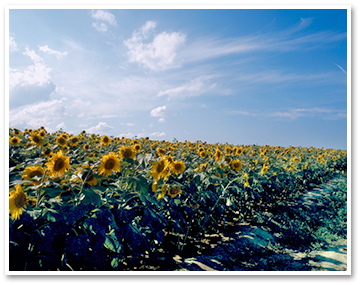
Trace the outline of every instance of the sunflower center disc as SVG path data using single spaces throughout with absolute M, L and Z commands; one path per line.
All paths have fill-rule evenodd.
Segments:
M 54 169 L 56 171 L 60 171 L 64 166 L 64 161 L 62 159 L 58 159 L 55 164 Z
M 105 168 L 108 170 L 114 169 L 113 168 L 115 164 L 115 161 L 113 159 L 109 159 L 105 164 Z
M 23 193 L 19 194 L 19 196 L 15 198 L 15 204 L 17 208 L 21 208 L 25 205 L 26 199 L 25 200 L 25 195 L 26 194 Z

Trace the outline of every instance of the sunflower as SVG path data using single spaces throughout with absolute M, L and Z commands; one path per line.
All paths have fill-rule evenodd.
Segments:
M 85 150 L 89 150 L 90 149 L 90 145 L 89 144 L 85 144 L 84 146 L 83 144 L 83 149 Z
M 100 174 L 107 177 L 107 176 L 112 174 L 113 170 L 115 172 L 119 172 L 120 170 L 120 163 L 119 159 L 115 153 L 113 152 L 108 153 L 110 154 L 104 155 L 101 159 L 101 163 L 98 169 Z
M 173 161 L 173 163 L 171 165 L 171 169 L 174 174 L 179 174 L 184 172 L 186 168 L 183 162 L 184 161 Z
M 69 139 L 69 143 L 71 147 L 77 147 L 79 142 L 79 138 L 77 136 L 73 136 Z
M 201 157 L 205 158 L 206 156 L 206 151 L 205 153 L 204 149 L 200 149 L 202 150 L 198 151 L 198 155 Z
M 42 151 L 42 155 L 46 157 L 49 157 L 53 154 L 51 150 L 49 149 L 44 149 L 46 150 Z
M 159 193 L 157 198 L 158 200 L 164 198 L 164 197 L 167 192 L 169 184 L 168 186 L 168 184 L 164 184 L 162 188 L 161 187 L 161 192 Z
M 54 178 L 58 177 L 59 175 L 62 177 L 65 171 L 70 168 L 69 157 L 64 156 L 62 152 L 62 150 L 61 149 L 58 153 L 54 154 L 50 160 L 50 161 L 45 164 L 48 168 L 49 174 L 51 176 Z
M 15 188 L 16 190 L 11 192 L 9 196 L 9 212 L 11 215 L 11 219 L 14 220 L 19 219 L 21 214 L 22 214 L 22 210 L 25 205 L 28 201 L 27 200 L 27 194 L 23 192 L 21 186 L 16 184 Z
M 36 133 L 33 133 L 30 138 L 31 142 L 39 147 L 41 147 L 43 143 L 43 141 L 40 135 Z
M 46 135 L 46 132 L 47 131 L 43 130 L 39 132 L 39 134 L 43 139 Z
M 261 171 L 261 174 L 264 174 L 262 175 L 266 174 L 269 169 L 269 167 L 264 164 Z
M 25 168 L 24 173 L 21 177 L 25 180 L 31 180 L 33 185 L 39 185 L 40 183 L 40 181 L 33 178 L 36 177 L 43 177 L 45 170 L 40 166 L 31 166 Z
M 11 137 L 9 141 L 10 144 L 15 146 L 15 145 L 19 144 L 20 140 L 19 138 L 14 136 L 15 137 Z
M 156 181 L 158 181 L 161 177 L 165 178 L 167 176 L 165 170 L 166 172 L 167 166 L 167 161 L 164 159 L 160 159 L 162 160 L 156 161 L 154 162 L 152 166 L 151 174 L 155 180 Z
M 158 186 L 159 186 L 158 181 L 155 181 L 152 185 L 152 190 L 153 192 L 157 192 Z
M 173 198 L 177 196 L 177 195 L 182 193 L 182 189 L 181 191 L 180 186 L 175 186 L 171 187 L 168 191 L 168 195 L 169 195 Z
M 119 154 L 121 159 L 126 158 L 130 159 L 134 159 L 135 157 L 136 152 L 135 151 L 133 147 L 124 146 L 119 149 Z
M 140 144 L 136 144 L 134 145 L 134 149 L 136 152 L 140 152 L 141 150 L 141 145 Z
M 19 135 L 21 133 L 18 129 L 14 128 L 13 131 L 14 136 L 15 135 Z
M 222 155 L 222 152 L 217 148 L 215 152 L 214 157 L 218 163 L 218 161 L 219 161 Z
M 111 143 L 111 139 L 107 136 L 105 135 L 101 137 L 101 145 L 106 146 L 107 146 Z
M 83 168 L 76 171 L 75 170 L 75 174 L 80 174 L 80 178 L 79 176 L 73 180 L 80 182 L 85 181 L 85 183 L 86 183 L 91 186 L 95 186 L 97 184 L 97 180 L 94 175 L 88 164 L 83 164 L 82 167 Z
M 163 156 L 165 154 L 166 150 L 161 148 L 156 148 L 156 152 L 157 152 L 159 156 Z
M 67 139 L 62 135 L 61 135 L 57 137 L 56 142 L 58 146 L 59 144 L 59 146 L 64 148 L 65 147 L 67 143 Z
M 232 168 L 236 171 L 240 171 L 238 170 L 242 169 L 243 166 L 240 160 L 233 160 L 231 163 Z

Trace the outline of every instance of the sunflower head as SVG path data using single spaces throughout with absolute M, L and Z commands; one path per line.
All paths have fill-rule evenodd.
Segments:
M 66 170 L 70 168 L 69 157 L 64 156 L 61 150 L 58 153 L 54 154 L 50 160 L 50 161 L 45 164 L 48 168 L 49 174 L 51 176 L 54 178 L 58 177 L 60 174 L 61 178 L 64 174 Z
M 107 146 L 111 143 L 111 139 L 107 136 L 105 135 L 101 137 L 101 145 L 106 146 Z
M 161 178 L 163 172 L 165 171 L 166 167 L 166 160 L 164 159 L 160 159 L 162 160 L 156 161 L 153 163 L 151 173 L 156 182 L 157 181 Z
M 173 161 L 173 163 L 171 165 L 171 169 L 174 174 L 179 174 L 184 172 L 186 168 L 183 162 L 184 161 Z
M 10 144 L 15 146 L 15 145 L 19 144 L 20 140 L 18 137 L 14 136 L 15 137 L 11 137 L 9 141 Z
M 220 161 L 222 154 L 222 152 L 217 148 L 215 152 L 214 157 L 218 163 L 219 160 Z
M 113 171 L 115 172 L 119 172 L 120 170 L 120 162 L 118 156 L 113 152 L 103 156 L 101 159 L 101 163 L 98 169 L 100 174 L 107 177 L 113 173 Z
M 45 170 L 40 166 L 29 166 L 31 167 L 26 167 L 22 176 L 23 179 L 26 180 L 31 180 L 33 185 L 39 185 L 40 183 L 41 182 L 37 179 L 34 178 L 36 177 L 40 178 L 44 176 Z
M 69 142 L 70 146 L 75 147 L 77 147 L 79 142 L 79 138 L 76 136 L 72 136 L 69 140 Z
M 177 195 L 182 193 L 182 191 L 180 187 L 181 186 L 175 185 L 177 186 L 174 186 L 170 188 L 169 187 L 168 194 L 169 195 L 173 198 L 177 196 Z
M 43 143 L 42 137 L 38 134 L 37 133 L 33 133 L 30 138 L 31 142 L 39 147 L 41 147 Z
M 242 169 L 242 165 L 241 161 L 237 160 L 233 160 L 231 164 L 232 168 L 236 171 L 238 171 Z
M 67 139 L 62 135 L 61 135 L 57 137 L 56 142 L 60 147 L 65 147 L 67 143 Z
M 122 160 L 123 158 L 134 159 L 136 154 L 136 153 L 133 147 L 128 146 L 124 146 L 119 149 L 119 154 Z
M 16 185 L 15 188 L 16 190 L 11 192 L 9 196 L 9 212 L 11 215 L 11 219 L 14 220 L 19 219 L 21 214 L 22 214 L 22 210 L 26 203 L 28 202 L 26 193 L 24 193 L 20 185 Z

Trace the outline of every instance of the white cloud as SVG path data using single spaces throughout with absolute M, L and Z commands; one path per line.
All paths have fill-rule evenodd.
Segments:
M 108 24 L 112 25 L 113 26 L 117 26 L 117 23 L 115 19 L 115 16 L 112 14 L 103 10 L 95 10 L 97 11 L 92 10 L 91 14 L 92 18 L 98 21 L 99 22 L 93 22 L 92 25 L 97 31 L 102 32 L 106 32 L 108 29 Z
M 27 46 L 23 54 L 29 56 L 32 60 L 34 64 L 29 66 L 23 72 L 17 69 L 9 68 L 9 84 L 11 88 L 17 85 L 22 85 L 20 86 L 29 85 L 37 85 L 42 86 L 50 82 L 51 78 L 50 73 L 52 69 L 47 67 L 44 62 L 42 58 L 34 52 L 36 51 L 30 50 Z
M 292 120 L 294 120 L 300 117 L 307 117 L 322 116 L 323 119 L 329 120 L 333 120 L 342 119 L 347 117 L 347 115 L 346 111 L 329 109 L 314 107 L 315 108 L 304 109 L 306 108 L 298 109 L 292 109 L 288 111 L 283 111 L 273 112 L 268 115 L 272 117 L 284 118 Z
M 9 122 L 10 126 L 17 126 L 21 128 L 37 128 L 40 126 L 46 126 L 54 123 L 64 118 L 65 108 L 61 100 L 51 100 L 53 101 L 41 102 L 37 104 L 28 105 L 9 111 Z
M 170 99 L 171 98 L 184 98 L 189 97 L 198 96 L 213 89 L 216 85 L 216 83 L 209 84 L 205 84 L 207 80 L 208 80 L 214 77 L 212 76 L 201 76 L 191 80 L 180 86 L 168 89 L 164 91 L 159 92 L 157 96 L 161 96 L 168 95 Z
M 44 46 L 39 46 L 39 50 L 45 52 L 43 53 L 47 53 L 51 55 L 55 55 L 59 60 L 66 56 L 67 54 L 67 52 L 66 51 L 62 52 L 51 49 L 46 45 Z
M 89 133 L 101 134 L 111 130 L 114 128 L 110 126 L 104 122 L 99 122 L 97 126 L 93 127 L 90 128 L 86 130 Z
M 143 42 L 148 36 L 149 32 L 156 27 L 156 22 L 149 21 L 137 31 L 133 32 L 133 36 L 123 43 L 129 48 L 128 54 L 130 62 L 137 62 L 147 68 L 154 70 L 165 70 L 171 68 L 177 67 L 180 65 L 174 61 L 177 55 L 177 50 L 185 41 L 187 35 L 177 32 L 169 32 L 171 33 L 164 32 L 160 33 L 154 37 L 152 42 L 148 43 Z
M 121 137 L 125 137 L 130 138 L 138 137 L 138 138 L 146 136 L 145 135 L 145 133 L 140 133 L 136 134 L 130 132 L 126 133 L 122 133 L 117 136 L 121 138 Z
M 17 51 L 18 49 L 18 48 L 13 36 L 9 36 L 9 47 L 10 51 Z
M 108 26 L 104 23 L 93 23 L 92 25 L 97 31 L 102 32 L 106 32 L 108 30 Z
M 115 16 L 112 14 L 103 10 L 98 10 L 94 11 L 94 9 L 91 13 L 92 18 L 94 18 L 94 19 L 106 22 L 111 25 L 116 27 L 117 23 L 115 19 Z
M 151 136 L 156 137 L 161 137 L 166 135 L 165 132 L 154 132 L 148 135 L 151 137 Z
M 150 115 L 153 117 L 165 117 L 166 115 L 166 106 L 160 106 L 162 107 L 158 107 L 152 110 L 151 109 Z
M 61 129 L 60 128 L 64 130 L 66 129 L 65 123 L 63 122 L 59 124 L 56 126 L 57 129 Z
M 165 118 L 161 118 L 157 121 L 163 123 L 165 122 Z

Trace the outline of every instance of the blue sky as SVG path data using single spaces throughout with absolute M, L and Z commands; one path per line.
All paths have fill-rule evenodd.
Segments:
M 77 134 L 84 130 L 92 133 L 131 137 L 137 136 L 160 140 L 186 140 L 241 144 L 310 146 L 341 149 L 347 149 L 347 10 L 341 9 L 99 9 L 9 9 L 9 125 L 20 129 L 44 126 L 50 133 L 60 128 L 70 133 Z

